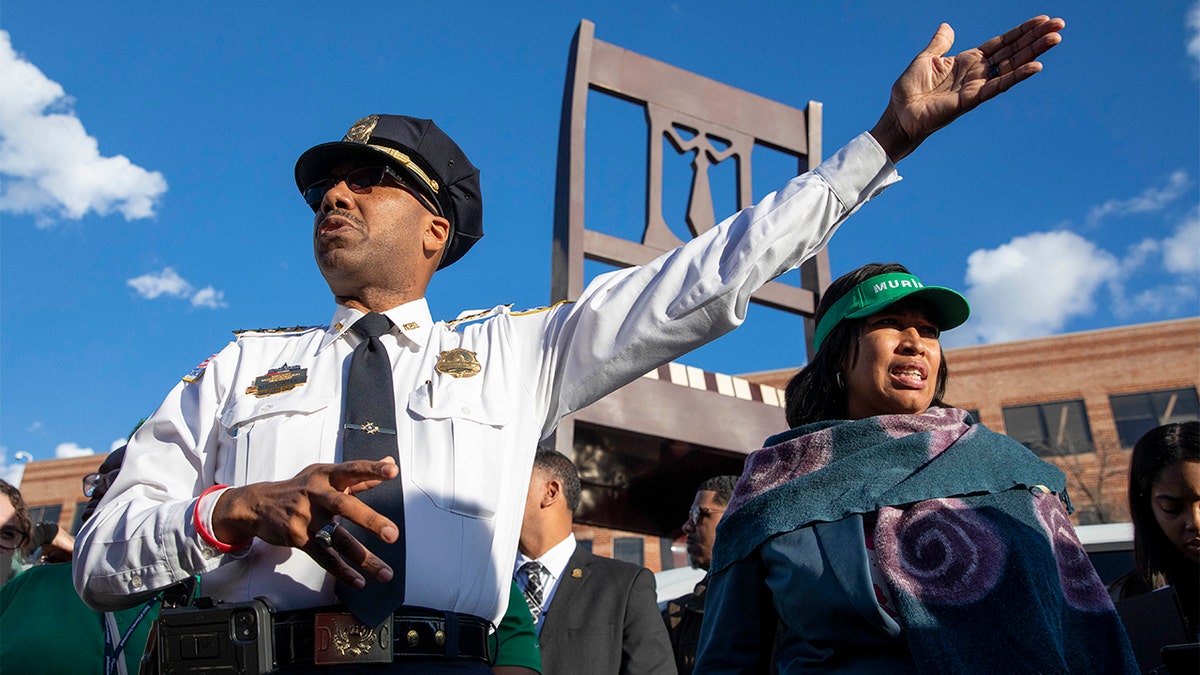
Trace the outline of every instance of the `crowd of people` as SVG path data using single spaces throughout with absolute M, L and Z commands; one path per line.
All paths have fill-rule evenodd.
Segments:
M 788 430 L 751 455 L 741 477 L 719 476 L 699 486 L 683 527 L 692 563 L 708 573 L 698 587 L 659 614 L 648 570 L 590 554 L 571 534 L 581 483 L 569 457 L 542 450 L 561 418 L 741 324 L 752 291 L 815 254 L 851 214 L 898 179 L 895 166 L 940 128 L 1041 70 L 1040 56 L 1059 43 L 1063 21 L 1040 16 L 952 57 L 953 31 L 945 24 L 896 81 L 879 122 L 810 172 L 653 263 L 599 276 L 575 302 L 523 313 L 504 306 L 449 322 L 434 321 L 423 296 L 436 271 L 459 261 L 484 234 L 479 172 L 453 140 L 431 120 L 374 114 L 357 121 L 341 140 L 312 146 L 295 163 L 295 184 L 313 213 L 313 256 L 335 300 L 328 326 L 246 332 L 183 378 L 105 472 L 68 567 L 18 576 L 4 588 L 5 649 L 20 650 L 6 631 L 36 584 L 61 592 L 68 574 L 99 642 L 104 672 L 136 672 L 147 625 L 157 626 L 145 661 L 178 673 L 206 669 L 295 672 L 524 673 L 1011 672 L 1124 673 L 1139 668 L 1113 602 L 1072 534 L 1064 475 L 1019 445 L 942 402 L 947 372 L 938 337 L 967 319 L 967 301 L 952 290 L 924 285 L 900 265 L 867 265 L 837 280 L 820 298 L 813 358 L 787 388 Z M 1140 562 L 1121 593 L 1144 591 L 1195 574 L 1195 521 L 1179 515 L 1196 475 L 1187 461 L 1144 468 L 1150 508 L 1166 539 L 1139 538 Z M 12 497 L 3 545 L 25 545 L 30 528 Z

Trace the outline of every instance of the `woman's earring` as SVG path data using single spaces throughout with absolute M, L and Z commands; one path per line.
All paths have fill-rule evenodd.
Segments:
M 845 387 L 842 374 L 839 370 L 839 372 L 835 373 L 835 379 L 837 386 L 839 390 L 845 390 Z

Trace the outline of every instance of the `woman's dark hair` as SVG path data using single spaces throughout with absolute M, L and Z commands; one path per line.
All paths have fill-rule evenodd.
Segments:
M 1131 597 L 1154 590 L 1168 584 L 1179 584 L 1186 577 L 1183 557 L 1162 531 L 1155 517 L 1152 506 L 1152 487 L 1166 469 L 1180 462 L 1189 461 L 1200 462 L 1200 421 L 1168 424 L 1154 428 L 1142 436 L 1135 445 L 1131 456 L 1129 494 L 1129 508 L 1134 527 L 1135 568 L 1125 582 L 1121 597 Z
M 4 480 L 0 480 L 0 494 L 9 500 L 15 511 L 14 517 L 15 523 L 27 536 L 26 542 L 22 549 L 25 554 L 32 552 L 31 539 L 33 523 L 19 489 Z
M 825 420 L 843 418 L 846 414 L 847 402 L 844 387 L 837 384 L 837 376 L 847 363 L 852 363 L 858 358 L 858 347 L 865 319 L 847 319 L 837 324 L 825 338 L 820 348 L 805 367 L 790 380 L 785 389 L 786 415 L 789 426 L 794 427 Z M 892 273 L 910 273 L 908 269 L 897 263 L 870 263 L 850 272 L 832 282 L 821 298 L 815 317 L 815 324 L 819 322 L 832 305 L 860 283 L 878 275 Z M 943 353 L 939 366 L 934 397 L 931 406 L 945 407 L 942 400 L 948 375 L 947 363 Z

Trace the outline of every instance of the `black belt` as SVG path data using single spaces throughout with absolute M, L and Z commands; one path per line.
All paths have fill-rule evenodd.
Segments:
M 373 629 L 361 624 L 341 606 L 276 613 L 274 623 L 275 655 L 278 665 L 299 665 L 428 659 L 473 660 L 490 664 L 494 638 L 490 621 L 471 615 L 415 607 L 401 606 L 392 616 L 390 620 Z M 377 653 L 381 647 L 385 655 Z

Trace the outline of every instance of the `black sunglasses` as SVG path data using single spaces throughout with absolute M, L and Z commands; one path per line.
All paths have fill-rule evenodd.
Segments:
M 390 179 L 418 199 L 426 209 L 439 216 L 443 215 L 435 202 L 409 181 L 387 166 L 373 166 L 356 168 L 344 174 L 323 179 L 312 184 L 303 191 L 304 199 L 316 213 L 326 193 L 339 183 L 344 181 L 349 189 L 356 194 L 367 194 L 374 187 L 383 183 L 385 179 Z
M 94 496 L 98 489 L 102 486 L 106 489 L 111 483 L 111 479 L 107 474 L 95 473 L 91 473 L 84 476 L 82 480 L 82 491 L 85 496 L 90 498 Z
M 17 550 L 25 546 L 29 539 L 28 533 L 15 526 L 7 525 L 0 529 L 0 551 L 9 552 Z

